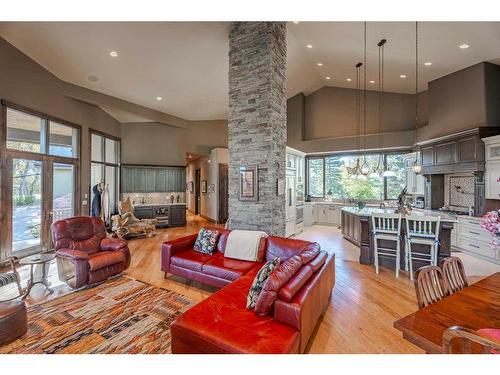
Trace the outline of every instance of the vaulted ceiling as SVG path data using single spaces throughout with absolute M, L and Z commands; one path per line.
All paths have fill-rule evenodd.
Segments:
M 152 109 L 189 120 L 227 119 L 228 93 L 228 40 L 229 22 L 43 22 L 34 23 L 0 23 L 0 36 L 64 81 L 78 85 Z M 288 97 L 303 92 L 307 94 L 323 86 L 355 87 L 355 64 L 363 59 L 363 22 L 288 22 Z M 427 82 L 482 61 L 500 64 L 500 22 L 424 22 L 419 24 L 419 91 L 427 89 Z M 413 93 L 415 88 L 415 22 L 368 22 L 367 27 L 367 89 L 376 89 L 378 84 L 378 55 L 377 42 L 384 37 L 388 40 L 385 49 L 385 89 L 392 92 Z M 104 109 L 123 122 L 143 120 L 125 112 L 108 107 Z M 109 56 L 112 51 L 118 52 L 116 57 Z M 465 43 L 469 48 L 458 48 Z

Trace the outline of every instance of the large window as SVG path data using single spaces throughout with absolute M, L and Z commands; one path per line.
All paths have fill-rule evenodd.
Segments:
M 109 222 L 110 216 L 117 212 L 117 206 L 119 191 L 120 152 L 120 140 L 116 138 L 91 130 L 91 182 L 90 189 L 91 203 L 96 198 L 93 189 L 101 183 L 104 187 L 104 194 L 107 195 L 107 199 L 102 200 L 101 204 L 102 210 L 102 215 L 107 222 Z M 92 203 L 89 210 L 92 214 Z
M 357 155 L 338 155 L 315 157 L 309 157 L 307 160 L 307 186 L 308 194 L 312 197 L 331 197 L 334 199 L 354 199 L 373 200 L 396 199 L 401 190 L 405 185 L 405 180 L 404 155 L 396 154 L 378 155 L 380 154 L 372 154 L 364 156 L 359 156 L 362 163 L 365 157 L 367 164 L 371 170 L 375 169 L 378 163 L 387 163 L 389 169 L 395 172 L 396 176 L 384 177 L 371 177 L 364 179 L 360 179 L 354 178 L 348 174 L 346 166 L 351 166 L 355 164 L 358 157 Z

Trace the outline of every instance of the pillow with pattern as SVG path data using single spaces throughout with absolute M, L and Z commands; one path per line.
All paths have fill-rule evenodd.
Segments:
M 265 284 L 269 277 L 275 269 L 279 266 L 280 262 L 280 258 L 274 258 L 274 259 L 267 261 L 258 272 L 251 286 L 247 297 L 247 301 L 246 308 L 251 309 L 255 308 L 256 303 L 261 292 Z
M 209 254 L 212 255 L 215 249 L 220 232 L 215 230 L 211 230 L 202 228 L 199 232 L 193 248 L 197 252 L 205 254 Z

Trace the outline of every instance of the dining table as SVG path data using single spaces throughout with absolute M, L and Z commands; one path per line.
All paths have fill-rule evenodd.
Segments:
M 461 290 L 423 308 L 394 322 L 394 327 L 403 333 L 403 338 L 419 347 L 429 354 L 437 354 L 443 352 L 442 340 L 444 331 L 451 326 L 461 326 L 475 330 L 486 328 L 500 329 L 500 272 L 497 272 Z

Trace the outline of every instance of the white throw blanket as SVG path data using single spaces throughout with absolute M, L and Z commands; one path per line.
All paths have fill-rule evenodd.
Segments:
M 224 254 L 225 257 L 230 258 L 248 261 L 257 261 L 260 240 L 268 236 L 265 232 L 260 231 L 242 230 L 233 230 L 229 233 Z

